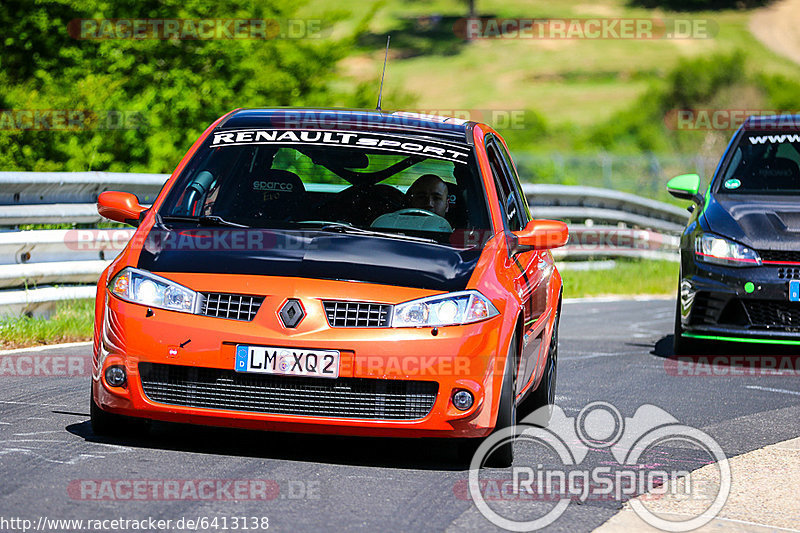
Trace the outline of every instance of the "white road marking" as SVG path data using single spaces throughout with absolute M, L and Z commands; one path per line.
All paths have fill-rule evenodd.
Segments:
M 618 356 L 629 355 L 635 355 L 643 353 L 635 350 L 630 352 L 625 352 L 603 353 L 590 353 L 586 355 L 574 356 L 566 356 L 557 358 L 559 361 L 568 360 L 583 360 L 597 358 L 601 358 Z
M 17 453 L 38 458 L 49 463 L 72 465 L 87 459 L 105 459 L 109 455 L 130 452 L 132 448 L 110 444 L 100 443 L 91 443 L 91 447 L 95 448 L 94 453 L 86 452 L 80 453 L 76 456 L 61 458 L 56 455 L 67 450 L 60 450 L 53 444 L 65 444 L 64 440 L 40 439 L 9 439 L 0 441 L 0 456 Z M 98 448 L 102 454 L 96 453 Z
M 61 404 L 46 404 L 42 403 L 20 402 L 0 400 L 0 404 L 23 405 L 34 406 L 57 407 L 69 407 L 69 405 Z
M 787 394 L 791 395 L 800 396 L 800 392 L 790 390 L 756 386 L 746 386 L 747 389 L 759 390 L 763 391 L 779 393 Z
M 29 352 L 34 351 L 57 349 L 79 346 L 91 346 L 93 341 L 84 341 L 82 342 L 66 343 L 50 345 L 45 345 L 14 349 L 6 350 L 0 350 L 0 355 L 4 355 Z

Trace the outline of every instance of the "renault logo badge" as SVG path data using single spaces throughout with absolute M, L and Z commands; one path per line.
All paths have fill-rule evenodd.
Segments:
M 299 300 L 295 299 L 288 299 L 281 308 L 279 312 L 279 317 L 285 328 L 296 328 L 305 316 L 305 312 Z

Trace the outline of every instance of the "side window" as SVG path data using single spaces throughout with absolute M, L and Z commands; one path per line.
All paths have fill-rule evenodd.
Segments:
M 509 175 L 511 179 L 512 190 L 517 198 L 520 205 L 523 222 L 523 228 L 532 218 L 525 194 L 522 190 L 518 174 L 511 158 L 501 141 L 497 141 L 496 144 L 504 161 L 506 166 L 509 170 Z
M 523 229 L 525 224 L 523 210 L 519 203 L 515 189 L 512 185 L 511 171 L 507 166 L 492 137 L 488 137 L 486 145 L 488 158 L 491 170 L 494 176 L 501 210 L 509 230 L 516 231 Z

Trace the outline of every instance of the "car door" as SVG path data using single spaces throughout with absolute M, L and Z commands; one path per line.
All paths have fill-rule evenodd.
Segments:
M 546 251 L 533 251 L 517 253 L 510 251 L 507 266 L 512 273 L 514 288 L 522 302 L 524 324 L 522 346 L 518 371 L 518 391 L 522 390 L 543 368 L 544 360 L 538 360 L 542 329 L 540 324 L 536 329 L 537 321 L 546 310 L 549 275 L 552 269 Z M 495 178 L 497 191 L 506 231 L 521 231 L 532 218 L 519 182 L 515 167 L 502 142 L 496 135 L 488 134 L 486 141 L 487 153 L 492 172 Z

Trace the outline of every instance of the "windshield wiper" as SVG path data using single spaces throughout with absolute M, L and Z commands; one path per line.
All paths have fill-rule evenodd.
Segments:
M 156 219 L 158 222 L 169 221 L 178 221 L 197 222 L 197 218 L 189 216 L 169 215 L 161 215 L 158 213 L 156 213 Z
M 190 222 L 197 223 L 204 226 L 226 226 L 242 228 L 249 228 L 250 226 L 240 224 L 226 220 L 221 217 L 212 215 L 204 215 L 196 217 L 177 215 L 164 215 L 156 214 L 157 222 L 162 223 L 165 221 L 169 221 Z
M 219 216 L 211 215 L 204 215 L 197 218 L 197 220 L 203 225 L 208 226 L 226 226 L 242 228 L 249 228 L 250 226 L 245 225 L 226 220 Z
M 370 236 L 374 236 L 398 239 L 406 240 L 416 242 L 439 244 L 436 240 L 428 238 L 411 236 L 401 233 L 397 233 L 381 232 L 355 227 L 348 224 L 340 223 L 328 223 L 317 228 L 322 231 Z

